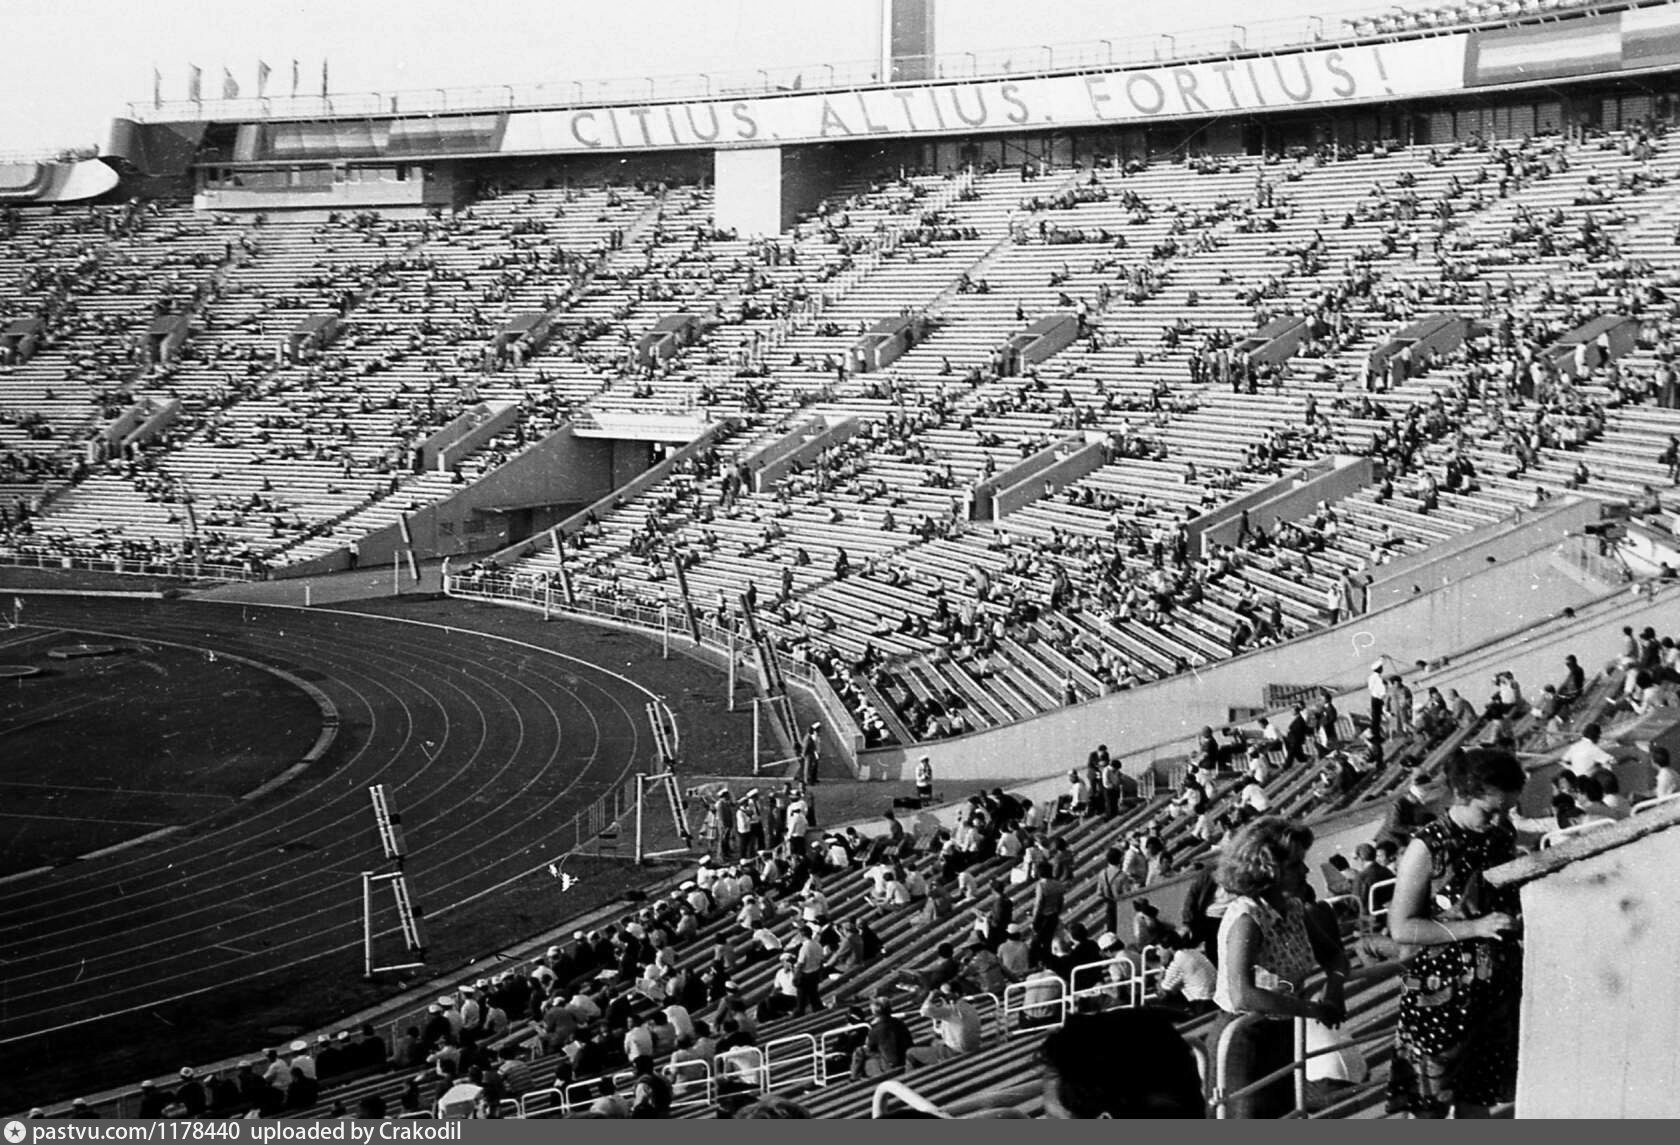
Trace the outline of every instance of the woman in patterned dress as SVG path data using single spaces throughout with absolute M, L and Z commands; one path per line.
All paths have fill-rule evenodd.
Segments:
M 1328 973 L 1323 998 L 1310 1001 L 1303 992 L 1307 978 L 1321 968 L 1311 937 L 1304 901 L 1296 892 L 1306 879 L 1305 856 L 1312 840 L 1311 832 L 1278 816 L 1262 816 L 1234 834 L 1221 851 L 1216 877 L 1228 899 L 1212 908 L 1221 912 L 1214 1002 L 1222 1013 L 1208 1034 L 1209 1059 L 1216 1063 L 1223 1031 L 1243 1015 L 1258 1015 L 1265 1020 L 1242 1027 L 1232 1038 L 1226 1054 L 1226 1090 L 1233 1093 L 1294 1061 L 1294 1017 L 1312 1018 L 1334 1027 L 1344 1016 L 1341 967 L 1324 967 Z M 1226 1117 L 1261 1118 L 1282 1116 L 1294 1107 L 1292 1076 L 1286 1074 L 1255 1091 L 1227 1102 Z
M 1416 832 L 1401 859 L 1389 915 L 1390 936 L 1401 946 L 1405 970 L 1387 1108 L 1420 1118 L 1487 1117 L 1491 1106 L 1515 1099 L 1522 952 L 1516 916 L 1519 903 L 1513 890 L 1495 890 L 1481 878 L 1484 872 L 1516 857 L 1516 836 L 1506 817 L 1524 786 L 1525 774 L 1514 756 L 1505 751 L 1478 749 L 1454 754 L 1445 767 L 1453 802 L 1441 817 Z

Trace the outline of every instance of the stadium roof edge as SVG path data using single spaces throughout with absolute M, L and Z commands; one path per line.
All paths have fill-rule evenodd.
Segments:
M 894 81 L 856 82 L 793 88 L 786 86 L 657 92 L 613 98 L 517 100 L 514 95 L 520 85 L 491 84 L 459 89 L 437 88 L 384 92 L 347 93 L 336 97 L 266 97 L 235 100 L 171 101 L 160 108 L 130 101 L 127 118 L 144 123 L 196 122 L 226 124 L 356 121 L 426 117 L 453 117 L 517 111 L 561 111 L 613 107 L 648 107 L 704 101 L 720 103 L 793 94 L 816 95 L 948 86 L 985 81 L 999 82 L 1118 73 L 1156 67 L 1174 67 L 1228 60 L 1262 59 L 1308 51 L 1336 50 L 1594 18 L 1629 9 L 1667 5 L 1674 0 L 1636 0 L 1548 12 L 1526 13 L 1505 18 L 1363 36 L 1346 36 L 1235 50 L 1212 51 L 1154 60 L 1023 69 Z M 449 107 L 449 91 L 465 92 L 494 90 L 508 92 L 508 100 Z M 341 111 L 333 104 L 372 99 L 372 103 Z M 442 107 L 416 101 L 443 95 Z M 653 85 L 652 76 L 622 82 Z M 395 101 L 396 110 L 387 109 L 386 99 Z M 559 81 L 561 85 L 579 84 L 583 81 Z

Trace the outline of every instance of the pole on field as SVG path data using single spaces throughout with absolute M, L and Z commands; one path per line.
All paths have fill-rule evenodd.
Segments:
M 639 772 L 635 777 L 636 787 L 635 828 L 634 860 L 638 865 L 643 861 L 644 847 L 644 819 L 643 810 L 645 777 Z
M 736 651 L 736 629 L 732 623 L 728 629 L 728 675 L 727 710 L 731 712 L 736 711 L 737 658 Z
M 306 607 L 312 606 L 312 584 L 306 581 L 304 585 L 304 603 Z
M 662 658 L 668 660 L 670 656 L 670 627 L 669 608 L 667 603 L 661 602 L 662 637 Z
M 754 774 L 758 775 L 761 746 L 760 741 L 761 736 L 760 719 L 760 698 L 755 696 L 753 700 L 752 765 Z
M 372 883 L 372 872 L 363 871 L 362 876 L 363 900 L 363 927 L 365 975 L 368 979 L 373 977 Z
M 543 620 L 546 622 L 552 620 L 552 586 L 545 583 L 543 590 Z
M 392 575 L 392 595 L 400 595 L 401 590 L 400 583 L 400 554 L 394 550 L 393 554 Z

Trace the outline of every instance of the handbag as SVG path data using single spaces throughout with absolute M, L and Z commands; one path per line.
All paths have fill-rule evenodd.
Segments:
M 1306 1076 L 1308 1081 L 1328 1081 L 1361 1084 L 1369 1078 L 1369 1066 L 1363 1050 L 1352 1042 L 1345 1032 L 1331 1029 L 1316 1019 L 1307 1019 L 1305 1025 L 1305 1049 L 1309 1056 L 1306 1061 Z

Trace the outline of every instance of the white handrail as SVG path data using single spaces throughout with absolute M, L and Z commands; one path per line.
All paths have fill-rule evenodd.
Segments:
M 550 1087 L 525 1094 L 520 1100 L 520 1117 L 527 1119 L 536 1117 L 563 1116 L 567 1108 L 564 1092 L 558 1087 Z M 536 1107 L 531 1107 L 534 1099 L 552 1096 L 552 1100 Z
M 767 1086 L 772 1089 L 798 1079 L 785 1077 L 778 1081 L 775 1074 L 778 1066 L 792 1067 L 803 1061 L 813 1084 L 819 1084 L 817 1077 L 818 1043 L 816 1037 L 808 1033 L 799 1033 L 771 1040 L 762 1047 L 764 1057 Z M 800 1053 L 777 1061 L 776 1054 L 777 1048 L 799 1044 L 803 1048 Z
M 894 1080 L 888 1080 L 877 1084 L 872 1098 L 871 1115 L 872 1119 L 881 1119 L 884 1115 L 886 1099 L 891 1097 L 919 1112 L 941 1119 L 951 1119 L 949 1115 L 937 1105 L 901 1082 Z
M 710 1063 L 700 1059 L 691 1059 L 667 1064 L 663 1069 L 672 1085 L 672 1111 L 682 1107 L 704 1107 L 713 1105 L 716 1100 L 715 1078 Z
M 1539 847 L 1543 850 L 1561 845 L 1576 837 L 1612 826 L 1618 821 L 1611 819 L 1592 819 L 1550 832 L 1541 839 Z
M 1639 801 L 1632 806 L 1630 814 L 1637 815 L 1661 806 L 1667 805 L 1680 799 L 1680 793 L 1675 793 L 1664 796 L 1658 796 Z
M 713 1082 L 721 1088 L 722 1083 L 734 1080 L 755 1088 L 762 1093 L 768 1092 L 768 1076 L 763 1051 L 756 1047 L 741 1046 L 721 1053 L 717 1056 Z
M 1068 1010 L 1076 1009 L 1080 1001 L 1089 998 L 1106 997 L 1123 1006 L 1138 1006 L 1143 996 L 1143 973 L 1129 955 L 1122 953 L 1100 961 L 1080 965 L 1071 969 L 1069 976 Z M 1094 985 L 1080 985 L 1082 972 L 1097 971 L 1102 975 Z M 1113 972 L 1124 968 L 1124 975 L 1116 976 Z M 1122 990 L 1128 996 L 1123 999 Z
M 1005 1037 L 1012 1037 L 1020 1033 L 1041 1029 L 1050 1024 L 1060 1024 L 1064 1019 L 1070 1003 L 1067 984 L 1060 977 L 1043 977 L 1010 984 L 1006 987 L 1000 1006 L 1000 1020 Z M 1014 1015 L 1021 1015 L 1032 1021 L 1032 1025 L 1015 1026 L 1009 1019 Z
M 814 1079 L 817 1085 L 826 1086 L 830 1083 L 831 1073 L 829 1066 L 832 1058 L 839 1055 L 840 1051 L 832 1048 L 832 1042 L 843 1035 L 861 1030 L 866 1031 L 870 1028 L 866 1023 L 850 1023 L 821 1032 L 819 1036 L 814 1067 Z M 848 1077 L 850 1070 L 850 1058 L 848 1057 L 842 1072 Z
M 1376 922 L 1385 921 L 1389 911 L 1388 905 L 1377 908 L 1377 892 L 1386 889 L 1391 890 L 1388 902 L 1392 900 L 1392 888 L 1396 886 L 1398 881 L 1395 877 L 1373 883 L 1368 890 L 1365 906 L 1367 914 Z

